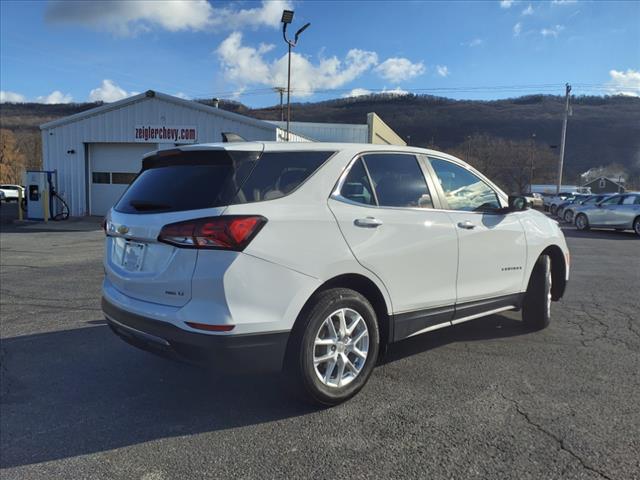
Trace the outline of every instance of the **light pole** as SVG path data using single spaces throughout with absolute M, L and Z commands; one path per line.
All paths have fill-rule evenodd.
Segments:
M 283 95 L 285 91 L 285 87 L 274 87 L 274 91 L 278 93 L 279 93 L 280 101 L 280 121 L 284 121 L 284 116 L 283 99 Z
M 307 23 L 296 32 L 293 40 L 289 40 L 286 35 L 287 25 L 291 23 L 293 18 L 294 12 L 291 10 L 284 10 L 282 16 L 281 21 L 283 24 L 283 37 L 288 46 L 288 67 L 287 90 L 287 117 L 286 136 L 286 140 L 289 141 L 290 123 L 290 96 L 291 88 L 290 90 L 291 70 L 291 54 L 292 48 L 296 46 L 299 38 L 300 34 L 310 26 L 310 23 Z

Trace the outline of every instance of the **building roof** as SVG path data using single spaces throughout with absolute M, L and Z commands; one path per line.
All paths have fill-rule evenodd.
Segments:
M 590 181 L 585 183 L 584 186 L 587 186 L 596 182 L 598 182 L 603 179 L 618 186 L 619 187 L 624 188 L 623 184 L 609 177 L 604 176 L 600 176 Z
M 184 99 L 152 90 L 123 99 L 115 102 L 109 103 L 81 112 L 43 124 L 39 127 L 43 130 L 53 128 L 67 124 L 76 122 L 92 116 L 100 115 L 109 111 L 121 108 L 133 103 L 145 101 L 149 99 L 155 98 L 163 101 L 198 110 L 238 122 L 244 123 L 256 127 L 271 131 L 277 131 L 277 126 L 271 123 L 221 109 L 205 105 L 195 101 Z

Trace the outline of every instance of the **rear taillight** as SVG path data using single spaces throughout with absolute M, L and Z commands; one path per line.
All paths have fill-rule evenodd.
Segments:
M 261 216 L 250 215 L 224 216 L 196 219 L 167 225 L 163 227 L 158 237 L 158 241 L 184 248 L 211 249 L 221 249 L 239 251 L 243 250 L 266 223 L 267 219 Z

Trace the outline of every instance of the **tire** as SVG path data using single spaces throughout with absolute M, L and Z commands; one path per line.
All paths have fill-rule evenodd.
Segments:
M 638 217 L 634 220 L 633 225 L 633 229 L 635 233 L 639 236 L 640 236 L 640 217 Z
M 541 255 L 536 262 L 529 281 L 522 308 L 522 317 L 525 327 L 531 330 L 541 330 L 548 326 L 550 322 L 551 292 L 551 261 L 549 255 Z
M 303 311 L 298 319 L 289 344 L 284 367 L 285 378 L 290 386 L 308 401 L 327 406 L 337 405 L 351 398 L 363 388 L 372 372 L 378 357 L 380 337 L 376 314 L 370 302 L 358 292 L 343 288 L 335 288 L 321 292 L 314 297 Z M 347 334 L 349 329 L 353 329 L 351 335 Z M 318 363 L 321 358 L 328 359 Z M 340 319 L 344 317 L 344 325 Z M 345 363 L 346 358 L 350 363 Z M 323 342 L 320 346 L 317 342 Z
M 555 216 L 557 212 L 557 205 L 553 204 L 550 208 L 550 212 L 552 216 Z
M 564 213 L 564 220 L 565 222 L 570 224 L 573 223 L 573 217 L 574 215 L 572 210 L 566 210 Z
M 585 231 L 590 229 L 588 228 L 590 228 L 588 219 L 586 215 L 582 213 L 579 213 L 575 218 L 575 225 L 578 230 Z

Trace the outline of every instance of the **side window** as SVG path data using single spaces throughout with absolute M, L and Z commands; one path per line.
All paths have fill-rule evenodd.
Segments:
M 369 180 L 361 159 L 358 159 L 352 166 L 341 188 L 341 196 L 354 202 L 369 205 L 375 205 L 376 203 Z
M 627 196 L 623 198 L 622 204 L 625 205 L 631 205 L 635 203 L 636 201 L 636 197 L 634 196 Z
M 432 158 L 430 161 L 444 192 L 449 208 L 453 210 L 472 211 L 489 211 L 501 208 L 501 204 L 495 191 L 479 178 L 464 168 L 448 161 Z
M 422 171 L 415 156 L 404 154 L 369 154 L 364 156 L 364 161 L 371 177 L 377 198 L 379 206 L 433 208 L 431 197 Z
M 608 199 L 601 202 L 601 205 L 616 205 L 620 203 L 622 197 L 618 196 L 614 196 L 609 198 Z

